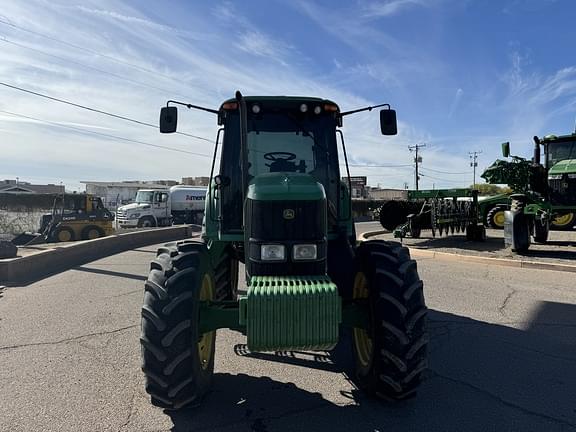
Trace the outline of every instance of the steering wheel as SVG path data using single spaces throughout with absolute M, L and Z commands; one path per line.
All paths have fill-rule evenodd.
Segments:
M 296 159 L 297 155 L 293 153 L 287 152 L 272 152 L 264 154 L 264 159 L 271 161 L 290 161 Z

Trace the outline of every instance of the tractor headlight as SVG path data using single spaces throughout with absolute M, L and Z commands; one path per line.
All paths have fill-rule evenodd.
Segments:
M 297 244 L 293 246 L 293 260 L 297 261 L 302 260 L 317 260 L 317 244 Z
M 284 261 L 286 256 L 285 251 L 285 246 L 276 244 L 262 244 L 261 247 L 261 261 Z
M 128 217 L 131 219 L 136 219 L 140 217 L 140 213 L 135 213 L 133 214 L 132 214 Z

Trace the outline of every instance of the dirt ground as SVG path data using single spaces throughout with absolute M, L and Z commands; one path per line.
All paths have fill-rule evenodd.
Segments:
M 528 252 L 522 255 L 514 254 L 510 249 L 505 247 L 504 242 L 503 230 L 487 229 L 487 240 L 482 242 L 467 241 L 463 233 L 432 237 L 430 230 L 422 231 L 422 236 L 418 239 L 406 238 L 402 240 L 405 245 L 416 248 L 450 253 L 498 258 L 513 259 L 576 265 L 576 230 L 571 232 L 561 231 L 550 231 L 549 240 L 546 244 L 532 243 Z M 389 240 L 395 240 L 392 233 L 387 233 L 373 238 L 379 238 Z

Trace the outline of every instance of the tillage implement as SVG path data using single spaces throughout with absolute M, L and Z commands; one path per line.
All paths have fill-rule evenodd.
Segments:
M 158 250 L 145 286 L 141 336 L 142 366 L 146 379 L 146 388 L 154 405 L 171 410 L 198 403 L 210 388 L 213 372 L 217 328 L 230 328 L 246 335 L 248 349 L 254 352 L 299 350 L 330 351 L 338 344 L 352 347 L 356 382 L 366 392 L 386 399 L 401 400 L 414 396 L 426 366 L 427 345 L 426 314 L 422 283 L 408 249 L 395 242 L 368 241 L 357 244 L 352 214 L 349 182 L 341 182 L 338 143 L 344 156 L 343 165 L 349 178 L 343 136 L 340 130 L 345 116 L 380 107 L 380 128 L 383 135 L 396 135 L 396 112 L 385 104 L 344 112 L 331 100 L 307 97 L 244 97 L 237 91 L 235 98 L 225 101 L 217 110 L 170 100 L 160 113 L 160 130 L 164 133 L 176 132 L 179 105 L 215 114 L 220 128 L 217 135 L 201 239 L 170 243 Z M 239 287 L 239 262 L 245 273 L 246 289 Z
M 465 232 L 467 240 L 482 241 L 486 240 L 486 231 L 484 226 L 479 223 L 479 214 L 478 191 L 471 189 L 440 189 L 438 190 L 422 190 L 408 191 L 408 200 L 400 201 L 389 201 L 383 204 L 380 210 L 380 221 L 383 227 L 393 232 L 396 238 L 403 238 L 409 236 L 413 238 L 419 238 L 422 230 L 431 230 L 433 237 Z

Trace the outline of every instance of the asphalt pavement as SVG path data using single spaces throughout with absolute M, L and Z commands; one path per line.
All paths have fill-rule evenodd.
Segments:
M 0 431 L 8 431 L 306 431 L 576 431 L 576 283 L 570 273 L 499 267 L 419 258 L 418 267 L 425 284 L 425 293 L 430 312 L 430 368 L 417 398 L 404 404 L 389 404 L 369 399 L 355 389 L 342 365 L 325 353 L 252 354 L 245 351 L 243 335 L 225 330 L 218 330 L 214 389 L 201 406 L 175 414 L 165 413 L 149 404 L 140 367 L 139 327 L 143 285 L 155 247 L 145 247 L 93 262 L 26 286 L 0 289 Z

